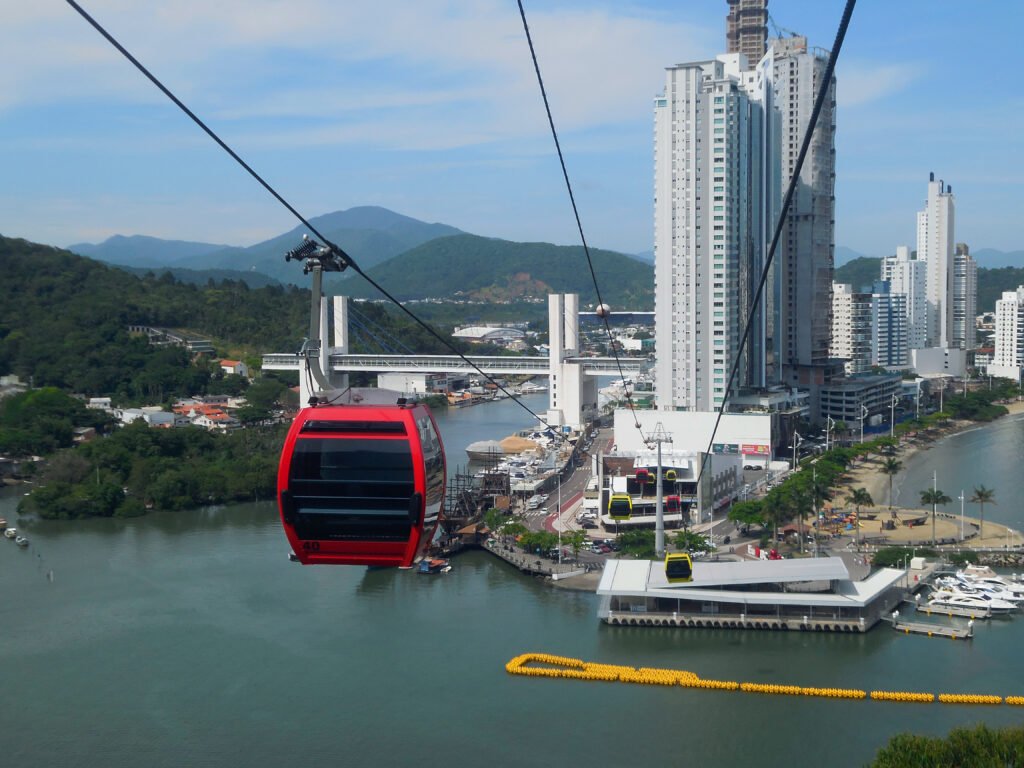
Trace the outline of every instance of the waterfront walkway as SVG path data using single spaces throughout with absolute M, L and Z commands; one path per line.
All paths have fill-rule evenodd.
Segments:
M 526 574 L 545 576 L 556 580 L 584 574 L 587 570 L 579 563 L 558 563 L 541 556 L 525 552 L 519 548 L 496 541 L 483 548 Z

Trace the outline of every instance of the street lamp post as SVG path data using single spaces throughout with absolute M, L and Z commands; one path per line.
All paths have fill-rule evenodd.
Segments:
M 825 436 L 826 440 L 825 444 L 825 448 L 826 454 L 829 450 L 829 443 L 830 433 L 835 423 L 833 419 L 829 416 L 826 416 L 826 425 Z
M 561 535 L 562 531 L 561 508 L 561 491 L 562 477 L 560 471 L 558 476 L 556 510 L 556 524 L 558 539 L 558 564 L 561 565 L 563 556 L 562 549 L 562 539 Z
M 964 527 L 964 509 L 965 495 L 963 489 L 958 497 L 961 503 L 961 542 L 965 539 Z
M 864 423 L 867 416 L 870 410 L 863 404 L 861 407 L 860 432 L 860 443 L 863 443 L 864 439 Z
M 814 519 L 814 542 L 815 546 L 814 553 L 814 557 L 818 559 L 819 553 L 818 554 L 819 540 L 818 533 L 820 529 L 820 520 L 817 505 L 816 465 L 812 465 L 812 483 L 811 487 L 812 497 L 812 504 Z
M 894 427 L 895 421 L 894 417 L 895 405 L 897 404 L 899 397 L 895 394 L 893 394 L 891 400 L 891 410 L 890 433 L 890 437 L 893 438 L 894 436 Z
M 801 437 L 798 432 L 794 431 L 793 436 L 793 451 L 792 470 L 796 470 L 797 454 L 798 447 L 803 441 Z

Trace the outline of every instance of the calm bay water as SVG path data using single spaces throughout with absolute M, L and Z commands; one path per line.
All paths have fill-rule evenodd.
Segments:
M 33 542 L 27 551 L 0 539 L 0 697 L 6 766 L 356 765 L 401 766 L 428 761 L 454 766 L 623 765 L 654 761 L 714 765 L 862 765 L 888 736 L 902 730 L 935 733 L 982 719 L 993 724 L 1019 723 L 1019 710 L 760 697 L 744 694 L 508 677 L 503 664 L 517 653 L 534 650 L 605 662 L 689 669 L 705 677 L 824 686 L 1024 694 L 1024 681 L 1018 673 L 1024 618 L 982 625 L 972 643 L 902 636 L 881 628 L 865 636 L 743 633 L 732 631 L 677 632 L 602 626 L 596 619 L 597 597 L 550 588 L 479 552 L 459 556 L 448 576 L 426 577 L 407 572 L 300 566 L 289 562 L 273 504 L 263 503 L 122 521 L 17 521 Z M 459 410 L 443 417 L 441 426 L 453 461 L 461 441 L 503 436 L 533 420 L 509 402 Z M 999 437 L 975 445 L 972 460 L 985 465 L 1002 444 Z M 932 462 L 958 462 L 949 440 L 930 453 Z M 0 495 L 0 514 L 12 520 L 18 495 Z M 1009 490 L 1009 478 L 999 477 L 985 484 Z
M 965 432 L 947 437 L 930 450 L 919 453 L 906 462 L 904 475 L 893 489 L 896 503 L 908 506 L 920 506 L 919 491 L 932 487 L 934 470 L 939 489 L 954 500 L 941 511 L 960 514 L 959 496 L 962 490 L 967 500 L 964 509 L 966 516 L 977 516 L 980 508 L 969 501 L 975 487 L 981 485 L 995 489 L 996 504 L 985 504 L 985 518 L 1019 530 L 1024 528 L 1024 510 L 1020 502 L 1024 497 L 1024 414 L 1002 418 L 992 424 L 973 428 Z

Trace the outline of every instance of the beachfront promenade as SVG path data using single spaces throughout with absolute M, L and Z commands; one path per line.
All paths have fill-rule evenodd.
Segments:
M 865 488 L 874 500 L 874 507 L 861 507 L 861 515 L 873 515 L 875 519 L 863 519 L 860 532 L 862 543 L 869 545 L 931 546 L 932 537 L 931 507 L 893 506 L 897 526 L 894 530 L 883 529 L 885 521 L 891 519 L 889 508 L 890 478 L 881 471 L 885 456 L 872 455 L 858 462 L 848 473 L 848 480 L 836 489 L 833 505 L 852 509 L 845 497 L 851 489 Z M 953 509 L 960 506 L 955 498 L 953 504 L 938 509 L 936 516 L 935 537 L 943 548 L 954 547 L 1000 551 L 1014 550 L 1024 547 L 1024 534 L 1008 526 L 986 519 L 984 523 L 984 537 L 980 535 L 981 521 L 971 513 L 962 515 Z M 894 455 L 905 467 L 913 456 L 928 449 L 935 441 L 914 441 L 903 439 Z M 941 437 L 947 437 L 978 426 L 976 422 L 952 422 L 948 428 L 942 430 Z M 1006 404 L 1010 416 L 1024 413 L 1024 401 Z M 902 478 L 898 475 L 894 480 L 893 487 L 899 487 Z M 966 507 L 972 512 L 978 508 L 975 503 Z

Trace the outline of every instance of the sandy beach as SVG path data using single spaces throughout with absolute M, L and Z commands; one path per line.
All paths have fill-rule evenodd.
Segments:
M 931 540 L 931 508 L 892 507 L 900 523 L 895 530 L 881 530 L 882 522 L 889 517 L 889 476 L 879 471 L 884 457 L 873 455 L 860 461 L 847 472 L 847 481 L 840 485 L 833 504 L 838 507 L 847 506 L 845 497 L 852 488 L 865 488 L 875 502 L 875 507 L 861 509 L 862 514 L 875 514 L 878 519 L 862 521 L 861 536 L 871 538 L 883 536 L 892 544 Z M 948 426 L 935 431 L 935 437 L 927 440 L 902 440 L 895 456 L 906 465 L 909 458 L 926 449 L 935 441 L 977 426 L 977 422 L 951 421 Z M 985 521 L 984 539 L 972 538 L 968 545 L 974 547 L 999 547 L 1024 544 L 1024 537 L 1020 532 L 990 521 Z M 939 511 L 936 523 L 936 538 L 960 538 L 960 517 Z M 1024 413 L 1024 401 L 1005 404 L 1010 415 Z M 979 522 L 975 517 L 965 516 L 964 520 L 968 536 L 974 529 L 971 525 Z M 910 527 L 904 523 L 919 519 L 928 516 L 927 525 Z M 898 475 L 893 479 L 896 486 L 900 479 Z

